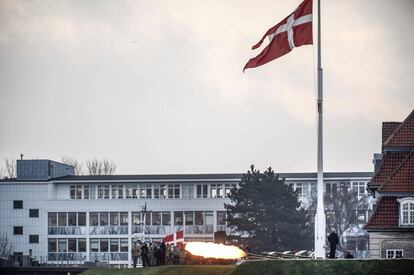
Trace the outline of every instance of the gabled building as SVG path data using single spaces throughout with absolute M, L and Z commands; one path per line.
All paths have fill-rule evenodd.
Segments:
M 368 188 L 372 193 L 375 200 L 375 204 L 373 213 L 365 227 L 369 234 L 369 252 L 370 258 L 414 258 L 414 109 L 409 116 L 402 122 L 384 122 L 382 129 L 382 159 L 375 174 L 368 184 Z

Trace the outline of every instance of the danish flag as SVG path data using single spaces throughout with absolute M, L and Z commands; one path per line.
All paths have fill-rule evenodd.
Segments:
M 181 230 L 171 234 L 167 235 L 163 238 L 163 242 L 167 244 L 172 244 L 175 246 L 181 247 L 183 245 L 184 241 L 184 231 Z
M 253 50 L 259 48 L 267 36 L 269 40 L 269 43 L 258 56 L 250 59 L 245 66 L 243 70 L 260 66 L 269 62 L 286 54 L 295 48 L 304 45 L 313 44 L 312 31 L 312 0 L 305 0 L 296 8 L 297 9 L 275 26 L 269 29 L 260 41 L 252 47 Z

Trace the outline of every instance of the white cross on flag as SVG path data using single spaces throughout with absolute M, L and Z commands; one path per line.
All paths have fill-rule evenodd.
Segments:
M 304 0 L 297 8 L 296 10 L 278 24 L 268 30 L 261 40 L 257 44 L 252 47 L 253 50 L 259 48 L 267 36 L 270 42 L 269 43 L 258 56 L 250 59 L 245 66 L 243 70 L 260 66 L 284 55 L 291 51 L 294 47 L 298 47 L 304 45 L 313 44 L 312 33 L 312 0 Z

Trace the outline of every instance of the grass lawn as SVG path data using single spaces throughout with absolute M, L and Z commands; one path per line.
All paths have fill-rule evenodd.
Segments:
M 259 275 L 268 275 L 272 274 L 283 275 L 376 275 L 397 275 L 414 274 L 414 260 L 398 259 L 400 260 L 284 260 L 262 261 L 244 263 L 238 266 L 230 265 L 207 265 L 167 266 L 132 269 L 90 269 L 82 273 L 82 275 L 155 275 L 159 274 L 188 275 L 192 274 L 199 275 Z

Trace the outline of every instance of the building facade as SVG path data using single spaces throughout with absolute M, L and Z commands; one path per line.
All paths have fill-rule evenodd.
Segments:
M 375 202 L 374 211 L 368 223 L 365 228 L 369 233 L 369 254 L 371 258 L 414 258 L 414 109 L 409 116 L 402 122 L 384 122 L 382 128 L 382 156 L 380 164 L 375 174 L 369 183 L 369 188 L 373 195 Z
M 144 237 L 152 241 L 159 241 L 166 235 L 179 230 L 185 230 L 185 240 L 213 241 L 215 231 L 230 231 L 226 228 L 224 203 L 230 202 L 227 196 L 231 189 L 237 186 L 243 174 L 194 174 L 172 175 L 121 175 L 99 176 L 75 176 L 72 169 L 66 165 L 47 160 L 19 160 L 17 164 L 17 178 L 0 180 L 0 231 L 7 235 L 11 243 L 14 255 L 31 255 L 40 261 L 55 264 L 77 264 L 87 261 L 104 261 L 112 265 L 120 266 L 131 265 L 131 256 L 129 252 L 134 241 Z M 327 192 L 334 192 L 342 184 L 346 184 L 357 192 L 365 192 L 366 185 L 373 173 L 325 173 L 325 183 Z M 297 190 L 304 206 L 316 191 L 316 173 L 281 173 L 280 176 Z

